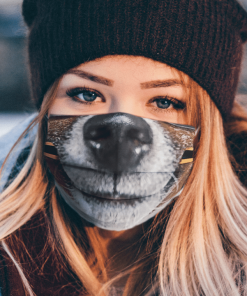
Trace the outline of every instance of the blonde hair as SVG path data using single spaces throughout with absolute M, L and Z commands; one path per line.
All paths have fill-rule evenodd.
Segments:
M 0 195 L 0 238 L 4 248 L 16 266 L 19 272 L 28 295 L 34 295 L 24 273 L 21 268 L 17 258 L 13 256 L 8 245 L 8 239 L 38 211 L 46 213 L 45 201 L 49 205 L 50 217 L 52 227 L 50 243 L 63 255 L 89 295 L 107 295 L 110 288 L 118 278 L 129 275 L 125 290 L 123 295 L 145 295 L 152 295 L 153 291 L 157 290 L 163 295 L 171 296 L 182 295 L 186 296 L 197 295 L 219 296 L 234 295 L 247 295 L 247 288 L 245 279 L 247 258 L 247 192 L 234 172 L 229 157 L 225 136 L 247 130 L 247 116 L 236 102 L 231 120 L 224 127 L 221 115 L 207 93 L 196 83 L 186 75 L 174 69 L 184 82 L 188 98 L 188 102 L 186 111 L 189 124 L 200 127 L 193 170 L 180 196 L 169 206 L 155 217 L 149 224 L 141 243 L 145 246 L 141 251 L 139 259 L 134 265 L 112 280 L 108 281 L 105 265 L 105 257 L 97 237 L 97 229 L 84 227 L 85 243 L 80 237 L 82 230 L 72 223 L 64 203 L 56 193 L 54 185 L 48 188 L 49 184 L 43 160 L 44 122 L 45 115 L 55 98 L 59 80 L 54 84 L 45 96 L 40 113 L 32 125 L 39 123 L 39 132 L 35 140 L 29 156 L 23 168 L 16 178 Z M 87 242 L 90 247 L 88 252 Z

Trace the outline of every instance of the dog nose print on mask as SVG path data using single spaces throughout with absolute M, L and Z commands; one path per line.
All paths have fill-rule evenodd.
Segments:
M 193 163 L 193 143 L 195 135 L 195 128 L 190 126 L 175 124 L 139 117 L 124 113 L 110 113 L 112 114 L 77 116 L 55 116 L 51 115 L 48 121 L 48 130 L 44 154 L 48 166 L 55 179 L 56 185 L 62 197 L 79 215 L 89 222 L 103 229 L 120 231 L 132 228 L 150 219 L 167 206 L 175 197 L 179 195 L 191 171 Z

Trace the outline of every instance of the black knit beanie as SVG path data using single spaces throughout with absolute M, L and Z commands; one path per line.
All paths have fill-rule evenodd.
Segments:
M 133 55 L 147 57 L 170 65 L 187 74 L 206 90 L 219 109 L 224 118 L 227 118 L 231 111 L 238 82 L 243 48 L 243 44 L 247 39 L 247 12 L 234 0 L 23 0 L 23 16 L 30 30 L 29 39 L 29 57 L 33 97 L 39 109 L 45 93 L 55 80 L 70 69 L 84 62 L 108 55 Z

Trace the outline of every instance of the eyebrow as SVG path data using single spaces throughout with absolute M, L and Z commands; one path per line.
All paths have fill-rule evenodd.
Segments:
M 70 69 L 70 70 L 65 73 L 68 74 L 73 74 L 82 78 L 85 79 L 98 83 L 108 86 L 113 86 L 114 82 L 113 80 L 105 78 L 105 77 L 95 75 L 91 73 L 84 71 L 76 69 Z M 141 89 L 146 89 L 163 87 L 167 87 L 174 86 L 183 85 L 182 81 L 177 79 L 169 79 L 167 80 L 158 80 L 140 83 Z
M 92 74 L 88 72 L 83 71 L 81 70 L 71 69 L 65 74 L 73 74 L 85 79 L 90 80 L 94 82 L 109 86 L 113 86 L 114 82 L 113 80 L 105 78 L 101 76 L 97 76 Z
M 141 85 L 141 89 L 157 88 L 162 87 L 167 87 L 174 86 L 183 85 L 182 81 L 177 79 L 170 79 L 166 80 L 158 80 L 154 81 L 146 82 L 139 84 Z

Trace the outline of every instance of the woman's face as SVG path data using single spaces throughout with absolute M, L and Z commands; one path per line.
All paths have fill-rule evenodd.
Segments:
M 75 68 L 70 70 L 63 76 L 59 85 L 57 95 L 49 111 L 49 114 L 60 115 L 92 115 L 118 112 L 122 112 L 146 118 L 182 124 L 187 124 L 186 117 L 186 100 L 184 88 L 178 74 L 165 64 L 144 57 L 130 56 L 107 56 L 100 59 L 92 61 L 82 64 Z
M 61 79 L 55 99 L 49 111 L 49 115 L 78 115 L 74 117 L 56 117 L 50 118 L 46 149 L 46 157 L 58 176 L 58 188 L 68 204 L 82 217 L 99 228 L 117 231 L 126 230 L 143 223 L 162 210 L 181 189 L 192 164 L 190 156 L 186 166 L 179 167 L 185 150 L 192 151 L 194 133 L 194 129 L 189 127 L 180 127 L 165 122 L 184 124 L 188 124 L 186 118 L 186 90 L 177 71 L 164 64 L 144 57 L 124 56 L 108 56 L 81 65 L 67 72 Z M 52 159 L 60 159 L 65 174 L 59 177 Z M 63 177 L 67 180 L 68 186 L 64 186 Z M 124 114 L 108 114 L 110 113 L 126 113 Z

